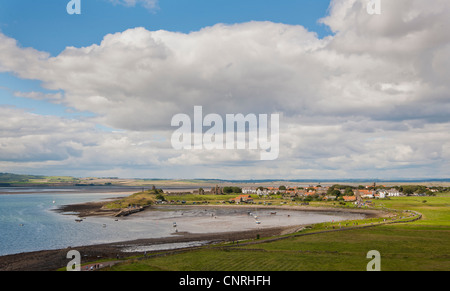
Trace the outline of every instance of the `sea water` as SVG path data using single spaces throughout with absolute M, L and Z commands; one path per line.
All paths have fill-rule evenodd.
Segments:
M 65 248 L 69 246 L 75 246 L 108 242 L 112 241 L 117 235 L 112 228 L 103 228 L 104 219 L 88 219 L 82 223 L 75 223 L 76 216 L 72 215 L 64 215 L 55 211 L 59 206 L 94 201 L 98 201 L 109 198 L 121 196 L 116 193 L 104 194 L 106 193 L 73 193 L 64 189 L 60 191 L 38 189 L 32 194 L 0 194 L 0 256 L 10 254 L 43 250 Z M 51 193 L 40 194 L 41 192 L 55 192 Z
M 40 189 L 32 190 L 20 192 L 30 194 L 0 194 L 0 256 L 19 253 L 107 243 L 120 242 L 146 238 L 158 238 L 171 236 L 178 232 L 204 233 L 217 232 L 239 231 L 281 226 L 285 226 L 363 218 L 360 214 L 336 213 L 323 213 L 286 210 L 277 210 L 276 215 L 269 209 L 223 208 L 178 206 L 174 207 L 157 207 L 153 210 L 143 212 L 127 217 L 117 219 L 112 217 L 89 217 L 80 222 L 76 222 L 77 216 L 71 214 L 54 211 L 60 206 L 96 201 L 122 196 L 117 193 L 79 193 L 70 189 L 46 191 Z

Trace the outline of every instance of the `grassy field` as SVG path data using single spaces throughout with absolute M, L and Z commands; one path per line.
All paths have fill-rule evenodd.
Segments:
M 381 271 L 450 271 L 450 194 L 441 194 L 435 197 L 399 197 L 388 200 L 377 200 L 373 203 L 378 207 L 402 210 L 413 210 L 422 213 L 424 218 L 415 222 L 382 225 L 366 228 L 299 236 L 291 236 L 285 239 L 272 242 L 227 247 L 205 248 L 178 254 L 133 261 L 113 267 L 112 270 L 212 271 L 365 271 L 369 260 L 365 257 L 370 250 L 378 250 L 381 255 Z M 309 232 L 328 229 L 330 225 L 323 224 L 315 226 Z

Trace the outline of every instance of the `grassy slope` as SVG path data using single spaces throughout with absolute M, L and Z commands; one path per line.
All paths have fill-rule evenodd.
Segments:
M 284 240 L 254 245 L 237 247 L 230 249 L 203 249 L 170 256 L 153 258 L 142 261 L 117 266 L 113 270 L 186 270 L 199 271 L 203 270 L 234 271 L 258 271 L 337 270 L 347 270 L 364 271 L 369 260 L 365 257 L 369 250 L 378 250 L 381 254 L 381 270 L 385 271 L 404 270 L 408 271 L 419 270 L 450 270 L 450 194 L 445 194 L 437 197 L 404 197 L 377 201 L 376 204 L 391 208 L 414 210 L 420 212 L 424 215 L 423 219 L 412 223 L 385 225 L 369 228 L 319 234 L 289 238 Z
M 115 200 L 105 205 L 104 208 L 109 209 L 121 209 L 126 208 L 133 205 L 138 206 L 144 206 L 142 207 L 148 206 L 154 204 L 157 199 L 156 196 L 159 193 L 155 190 L 150 190 L 146 191 L 137 193 L 134 194 L 121 199 Z

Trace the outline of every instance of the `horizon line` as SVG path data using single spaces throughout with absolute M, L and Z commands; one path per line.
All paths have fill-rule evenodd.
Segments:
M 255 178 L 249 179 L 234 179 L 212 178 L 142 178 L 134 177 L 130 178 L 111 176 L 88 176 L 84 177 L 70 176 L 63 175 L 59 177 L 86 178 L 111 179 L 121 179 L 144 180 L 148 180 L 159 181 L 163 180 L 180 181 L 196 180 L 201 181 L 209 181 L 232 182 L 313 182 L 317 183 L 328 182 L 394 182 L 431 182 L 435 181 L 442 182 L 450 182 L 450 178 L 403 178 L 356 178 L 335 178 L 333 179 L 329 178 L 325 179 L 315 178 L 302 178 L 298 179 L 280 178 L 263 178 L 259 179 Z M 4 172 L 0 172 L 0 174 L 31 176 L 47 177 L 58 176 L 58 175 L 27 174 L 20 174 Z

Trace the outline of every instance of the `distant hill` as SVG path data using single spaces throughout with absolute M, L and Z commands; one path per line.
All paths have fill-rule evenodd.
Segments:
M 433 182 L 450 183 L 450 178 L 432 179 L 393 179 L 389 180 L 377 179 L 289 179 L 222 179 L 207 179 L 203 178 L 191 179 L 161 179 L 149 178 L 145 179 L 139 178 L 128 178 L 124 179 L 116 177 L 94 177 L 78 178 L 66 176 L 56 176 L 28 175 L 8 173 L 0 173 L 0 187 L 34 185 L 43 186 L 47 185 L 58 186 L 105 186 L 109 185 L 116 186 L 147 186 L 157 184 L 160 186 L 173 187 L 206 185 L 221 184 L 257 184 L 280 183 L 299 183 L 304 184 L 308 183 L 312 184 L 337 183 L 357 183 L 362 184 L 371 183 L 415 183 L 419 182 L 426 183 Z
M 8 173 L 0 173 L 0 183 L 14 183 L 27 182 L 31 179 L 42 179 L 46 178 L 44 176 L 32 175 L 24 175 Z

